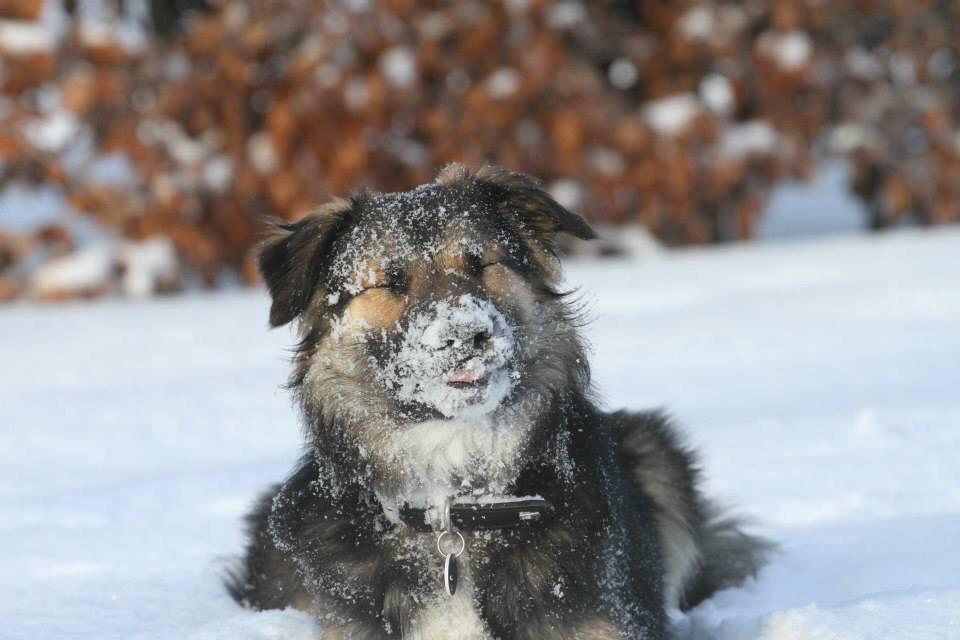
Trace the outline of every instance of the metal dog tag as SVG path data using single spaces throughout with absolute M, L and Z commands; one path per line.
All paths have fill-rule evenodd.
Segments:
M 438 551 L 444 558 L 443 582 L 445 591 L 449 596 L 453 596 L 456 592 L 459 576 L 459 570 L 457 558 L 463 553 L 466 547 L 466 542 L 462 534 L 457 531 L 452 532 L 445 530 L 438 535 L 436 546 Z M 447 536 L 455 536 L 454 540 L 459 539 L 459 549 L 455 542 L 453 547 L 449 552 L 444 550 L 443 540 Z
M 456 592 L 459 574 L 457 557 L 453 553 L 446 556 L 444 568 L 444 587 L 446 592 L 449 596 L 453 596 Z

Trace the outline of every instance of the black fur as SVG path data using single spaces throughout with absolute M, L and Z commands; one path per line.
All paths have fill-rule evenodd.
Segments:
M 757 570 L 770 546 L 742 532 L 735 521 L 721 519 L 698 490 L 696 463 L 664 416 L 657 413 L 602 413 L 590 399 L 589 371 L 567 307 L 555 291 L 548 261 L 556 232 L 568 232 L 587 239 L 593 232 L 586 223 L 554 202 L 529 178 L 493 169 L 472 173 L 454 168 L 436 186 L 439 202 L 482 203 L 494 217 L 489 235 L 515 247 L 504 255 L 552 314 L 542 322 L 557 322 L 567 338 L 546 344 L 516 392 L 539 399 L 530 443 L 508 491 L 514 495 L 541 495 L 555 505 L 558 515 L 543 526 L 466 534 L 474 603 L 490 637 L 505 640 L 668 638 L 666 608 L 670 604 L 693 606 L 720 588 L 735 585 Z M 285 482 L 267 492 L 248 519 L 250 541 L 245 559 L 227 582 L 232 597 L 255 610 L 293 606 L 312 612 L 325 625 L 354 640 L 398 638 L 411 635 L 420 612 L 443 604 L 434 538 L 390 522 L 373 488 L 379 473 L 355 441 L 350 415 L 305 388 L 311 358 L 344 302 L 334 296 L 324 305 L 334 278 L 329 263 L 352 220 L 370 214 L 373 200 L 366 196 L 289 227 L 261 251 L 260 265 L 273 297 L 272 325 L 301 318 L 302 339 L 291 384 L 303 410 L 311 448 Z M 313 304 L 322 305 L 316 317 L 304 317 Z M 426 242 L 436 230 L 427 224 L 422 231 Z

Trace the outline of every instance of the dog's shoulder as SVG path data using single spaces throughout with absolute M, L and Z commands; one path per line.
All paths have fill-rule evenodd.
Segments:
M 652 517 L 658 531 L 664 568 L 663 588 L 668 606 L 690 608 L 718 590 L 739 584 L 759 570 L 774 547 L 768 540 L 744 532 L 742 521 L 727 514 L 704 496 L 700 486 L 700 474 L 696 452 L 687 445 L 679 428 L 664 411 L 635 412 L 619 411 L 605 416 L 612 436 L 616 462 L 633 496 Z

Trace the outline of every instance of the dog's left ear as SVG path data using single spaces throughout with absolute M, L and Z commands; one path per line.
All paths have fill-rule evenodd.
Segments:
M 488 165 L 477 171 L 473 177 L 478 183 L 486 186 L 494 191 L 494 196 L 500 203 L 503 214 L 518 220 L 521 225 L 529 227 L 542 237 L 551 240 L 558 233 L 566 233 L 583 240 L 589 240 L 597 237 L 596 233 L 582 217 L 570 211 L 561 205 L 543 189 L 537 180 L 529 176 Z
M 271 223 L 270 237 L 261 244 L 257 256 L 259 270 L 271 295 L 270 325 L 275 327 L 287 324 L 299 316 L 308 306 L 317 287 L 324 258 L 332 242 L 349 219 L 350 203 L 338 200 L 297 221 L 290 223 L 279 221 Z

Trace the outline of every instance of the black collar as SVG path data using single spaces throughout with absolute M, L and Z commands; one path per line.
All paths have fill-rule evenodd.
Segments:
M 449 509 L 449 520 L 454 530 L 463 530 L 467 531 L 527 527 L 542 524 L 551 518 L 555 510 L 551 503 L 541 497 L 504 497 L 499 499 L 486 498 L 481 501 L 451 502 Z M 425 507 L 414 507 L 405 502 L 399 509 L 400 520 L 420 533 L 444 530 L 445 526 L 436 524 L 431 516 L 432 509 Z

